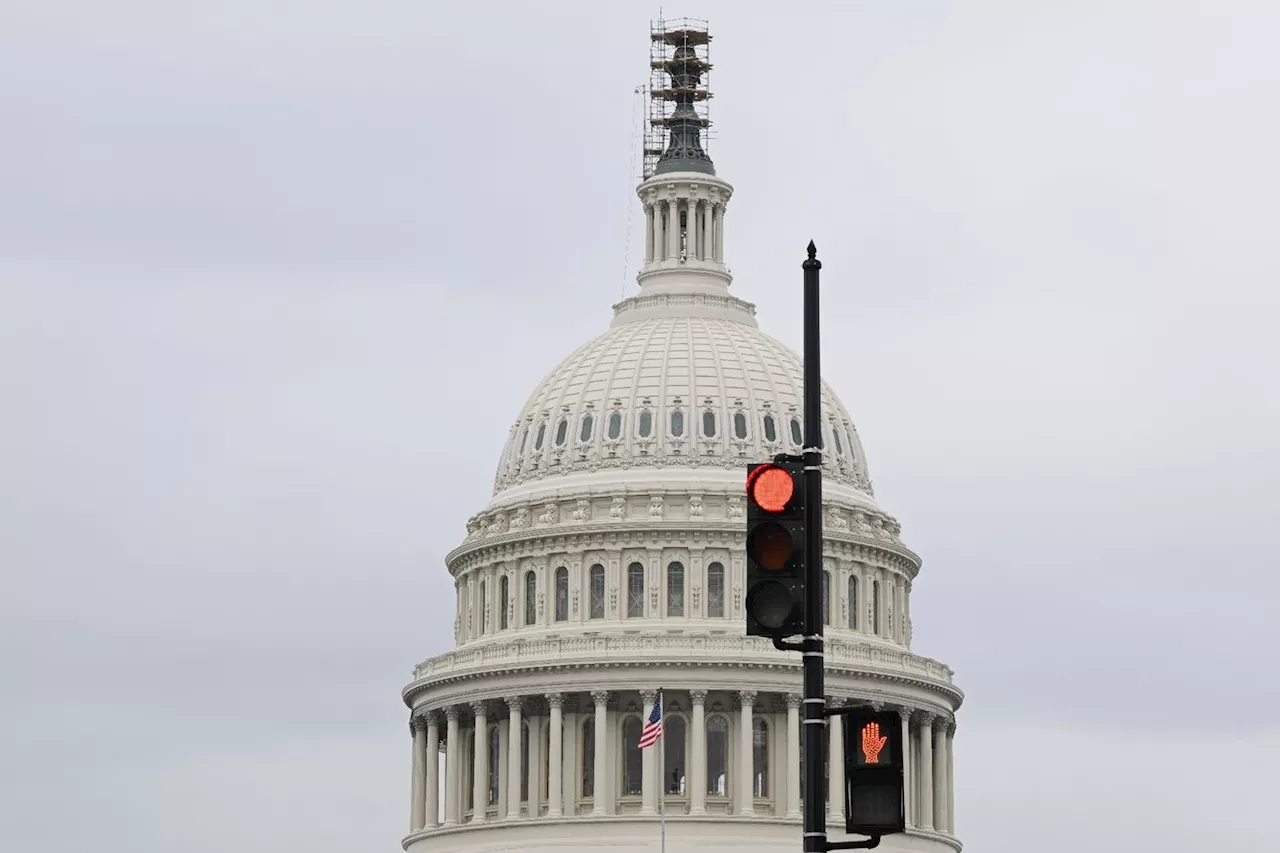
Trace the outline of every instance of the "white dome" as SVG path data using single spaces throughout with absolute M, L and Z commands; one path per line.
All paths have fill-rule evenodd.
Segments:
M 567 355 L 535 388 L 512 427 L 496 473 L 494 506 L 562 487 L 567 476 L 577 488 L 587 479 L 617 485 L 621 470 L 634 480 L 640 469 L 662 469 L 662 482 L 670 487 L 673 469 L 696 469 L 702 481 L 717 468 L 742 481 L 747 464 L 766 460 L 779 453 L 799 453 L 802 433 L 803 365 L 797 354 L 755 327 L 754 306 L 726 296 L 639 296 L 616 305 L 614 327 Z M 868 504 L 872 488 L 860 439 L 845 407 L 824 382 L 822 403 L 825 483 L 845 485 L 844 498 Z

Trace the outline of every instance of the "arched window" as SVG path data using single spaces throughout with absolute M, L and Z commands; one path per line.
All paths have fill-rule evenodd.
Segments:
M 652 434 L 653 417 L 650 411 L 647 409 L 641 412 L 639 416 L 639 436 L 643 438 L 647 438 Z
M 707 573 L 707 600 L 708 616 L 721 618 L 725 617 L 725 571 L 723 565 L 718 562 L 708 564 Z
M 622 727 L 624 756 L 623 764 L 622 793 L 626 795 L 637 795 L 642 794 L 643 757 L 639 744 L 639 739 L 642 727 L 640 717 L 630 716 L 624 722 Z
M 535 441 L 534 450 L 539 451 L 542 449 L 544 442 L 547 423 L 544 419 L 539 424 L 536 434 Z
M 492 724 L 489 730 L 489 763 L 488 796 L 487 804 L 492 805 L 498 802 L 500 782 L 501 765 L 500 742 L 500 733 L 498 725 Z
M 620 412 L 614 411 L 609 418 L 607 434 L 609 439 L 614 440 L 620 438 L 622 427 L 622 416 Z
M 880 616 L 881 590 L 879 580 L 872 581 L 872 611 L 873 633 L 878 636 L 881 632 L 881 620 Z
M 605 601 L 605 568 L 597 563 L 590 568 L 589 579 L 589 619 L 599 619 L 604 617 Z
M 735 412 L 733 419 L 734 434 L 737 439 L 742 440 L 747 438 L 747 421 L 744 412 Z
M 557 426 L 555 438 L 555 444 L 558 446 L 563 446 L 567 439 L 568 420 L 567 417 L 562 417 Z
M 564 621 L 568 619 L 569 585 L 568 571 L 566 567 L 559 567 L 555 574 L 555 621 Z
M 671 562 L 667 570 L 667 616 L 684 616 L 684 565 L 679 562 Z
M 521 783 L 521 801 L 526 803 L 529 799 L 529 788 L 528 784 L 529 778 L 530 752 L 530 725 L 528 719 L 522 721 L 521 728 L 521 740 L 520 744 L 521 754 Z
M 517 454 L 522 456 L 524 453 L 527 445 L 528 433 L 528 427 L 526 426 L 521 428 L 520 433 L 519 447 Z
M 791 443 L 797 447 L 803 447 L 803 432 L 799 418 L 791 417 L 790 422 Z
M 716 796 L 727 796 L 729 782 L 727 773 L 729 749 L 728 736 L 728 721 L 722 715 L 714 715 L 707 718 L 706 727 L 707 793 Z
M 487 620 L 488 602 L 487 598 L 486 581 L 481 579 L 479 587 L 479 615 L 480 633 L 483 635 L 487 630 Z
M 769 795 L 768 784 L 768 723 L 763 717 L 756 716 L 753 720 L 753 791 L 755 797 L 765 797 Z
M 716 418 L 714 412 L 709 410 L 703 412 L 702 421 L 702 427 L 703 435 L 708 438 L 714 438 L 716 435 Z
M 833 424 L 831 430 L 835 452 L 837 456 L 843 456 L 844 454 L 843 445 L 841 439 L 841 432 L 838 426 Z
M 773 414 L 766 414 L 763 419 L 763 424 L 765 439 L 769 442 L 777 442 L 777 435 L 776 422 Z
M 645 582 L 643 565 L 639 563 L 633 563 L 628 567 L 627 582 L 627 618 L 644 617 L 644 599 L 645 591 L 644 586 Z
M 582 417 L 580 432 L 580 442 L 587 442 L 591 440 L 594 423 L 594 418 L 589 412 Z
M 894 634 L 894 609 L 895 597 L 893 584 L 889 583 L 886 589 L 887 632 L 891 638 Z
M 854 630 L 858 630 L 858 612 L 859 606 L 858 585 L 859 579 L 856 574 L 851 574 L 848 580 L 848 588 L 847 592 L 848 602 L 848 627 Z
M 588 717 L 582 727 L 582 737 L 580 753 L 582 757 L 581 768 L 581 797 L 592 797 L 594 793 L 594 767 L 595 747 L 594 718 Z
M 525 575 L 524 623 L 526 626 L 536 624 L 536 616 L 537 578 L 535 570 L 528 570 Z
M 509 590 L 509 577 L 505 574 L 499 577 L 499 620 L 500 630 L 506 630 L 509 626 L 508 622 Z
M 666 794 L 684 794 L 687 770 L 686 756 L 687 726 L 683 716 L 669 714 L 664 724 L 663 743 L 666 778 L 664 780 Z
M 684 413 L 680 410 L 675 410 L 671 413 L 670 420 L 671 430 L 671 435 L 676 438 L 683 437 L 684 433 Z
M 823 570 L 821 580 L 822 611 L 823 617 L 823 624 L 828 626 L 831 622 L 831 609 L 830 598 L 831 576 L 829 570 Z

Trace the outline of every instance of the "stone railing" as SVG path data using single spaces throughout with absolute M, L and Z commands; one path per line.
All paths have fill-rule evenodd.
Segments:
M 777 651 L 765 640 L 740 636 L 676 636 L 646 635 L 559 637 L 512 641 L 456 650 L 425 661 L 414 668 L 414 681 L 472 674 L 504 668 L 597 662 L 610 664 L 684 662 L 716 664 L 798 664 L 798 658 L 788 653 Z M 953 672 L 946 664 L 901 650 L 829 639 L 826 644 L 826 666 L 831 667 L 850 667 L 888 675 L 905 676 L 952 684 Z

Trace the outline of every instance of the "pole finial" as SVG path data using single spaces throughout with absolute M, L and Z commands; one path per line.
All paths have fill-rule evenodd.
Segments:
M 808 256 L 806 261 L 802 264 L 802 268 L 809 270 L 811 269 L 816 270 L 821 269 L 822 264 L 816 257 L 816 244 L 811 240 L 808 245 L 807 250 Z

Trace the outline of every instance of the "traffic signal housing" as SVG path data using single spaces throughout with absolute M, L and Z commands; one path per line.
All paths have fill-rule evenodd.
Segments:
M 780 638 L 803 633 L 805 576 L 804 553 L 804 470 L 801 462 L 780 461 L 749 466 L 746 481 L 747 505 L 747 533 L 746 537 L 747 577 L 745 604 L 747 635 Z
M 901 722 L 897 712 L 877 712 L 869 708 L 843 713 L 845 760 L 845 799 L 846 833 L 873 836 L 905 832 L 904 768 Z

